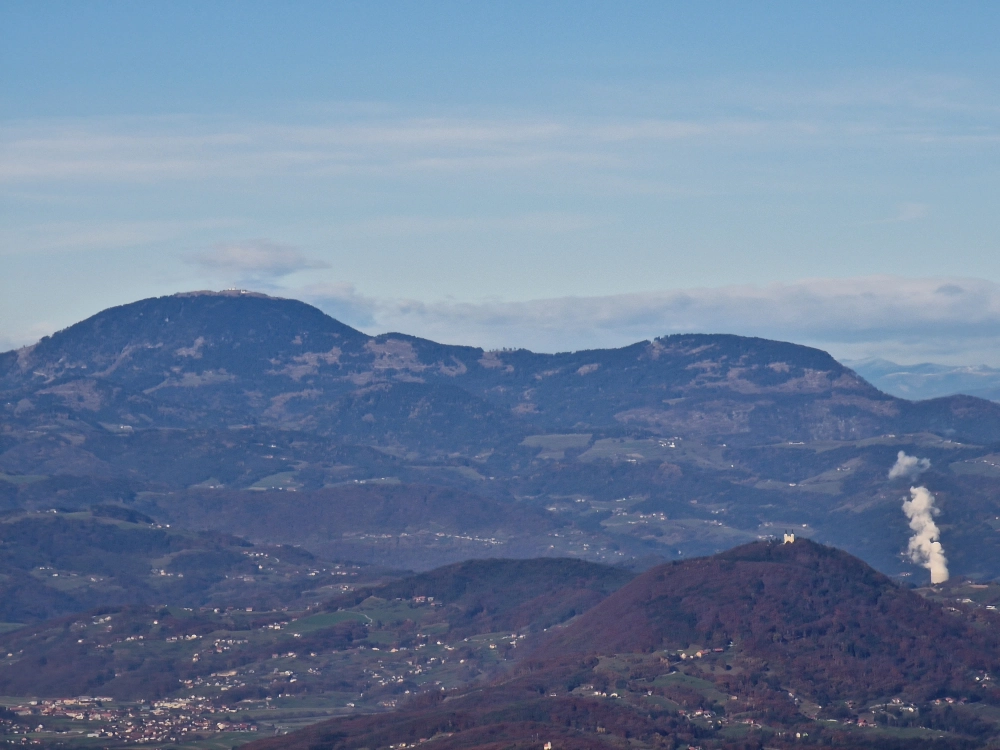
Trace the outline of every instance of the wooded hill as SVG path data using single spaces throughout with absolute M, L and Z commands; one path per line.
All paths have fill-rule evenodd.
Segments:
M 896 584 L 852 556 L 802 539 L 790 544 L 758 542 L 713 557 L 667 564 L 645 572 L 569 623 L 534 637 L 513 663 L 501 665 L 486 682 L 468 688 L 420 695 L 386 717 L 355 716 L 323 723 L 289 736 L 253 743 L 252 750 L 291 749 L 333 750 L 408 745 L 430 739 L 448 748 L 532 747 L 548 740 L 561 747 L 615 748 L 620 746 L 743 748 L 810 746 L 872 748 L 982 747 L 1000 736 L 1000 691 L 994 682 L 1000 663 L 1000 620 L 994 612 L 974 607 L 942 606 Z

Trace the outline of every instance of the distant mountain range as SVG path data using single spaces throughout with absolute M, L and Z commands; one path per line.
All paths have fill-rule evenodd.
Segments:
M 880 392 L 822 351 L 787 343 L 725 335 L 674 335 L 621 348 L 548 355 L 521 350 L 500 352 L 440 344 L 402 334 L 365 335 L 300 302 L 237 292 L 184 294 L 143 301 L 105 311 L 26 348 L 0 355 L 0 388 L 10 416 L 32 421 L 32 411 L 128 430 L 147 428 L 229 428 L 262 425 L 309 431 L 342 441 L 363 439 L 386 448 L 449 452 L 489 449 L 498 441 L 533 433 L 603 429 L 640 430 L 663 436 L 727 438 L 731 441 L 857 439 L 930 427 L 976 439 L 1000 439 L 1000 406 L 979 405 L 975 419 L 966 419 L 962 400 L 915 405 Z
M 725 335 L 674 335 L 617 349 L 548 354 L 444 345 L 400 333 L 368 336 L 299 301 L 231 291 L 182 294 L 111 308 L 25 348 L 0 355 L 0 506 L 16 513 L 115 505 L 189 531 L 225 530 L 261 544 L 297 544 L 322 557 L 422 569 L 473 557 L 559 555 L 640 565 L 714 552 L 789 529 L 844 548 L 891 574 L 926 575 L 903 555 L 910 530 L 899 506 L 906 484 L 886 477 L 899 449 L 930 459 L 933 468 L 922 479 L 938 495 L 943 542 L 955 573 L 985 578 L 1000 575 L 994 488 L 1000 451 L 1000 404 L 964 395 L 916 402 L 887 395 L 821 350 L 782 342 Z
M 884 392 L 903 398 L 914 400 L 923 400 L 963 394 L 1000 402 L 1000 369 L 983 366 L 952 366 L 929 363 L 902 365 L 883 359 L 874 358 L 854 361 L 845 361 L 853 370 Z

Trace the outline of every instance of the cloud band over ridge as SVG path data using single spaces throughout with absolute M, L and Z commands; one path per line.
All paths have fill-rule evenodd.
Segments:
M 904 361 L 932 360 L 995 365 L 989 359 L 1000 331 L 1000 284 L 980 279 L 931 278 L 917 279 L 883 276 L 837 279 L 811 279 L 787 283 L 685 289 L 593 297 L 567 297 L 524 301 L 434 302 L 366 297 L 349 284 L 316 285 L 299 289 L 293 293 L 348 323 L 372 332 L 401 331 L 445 342 L 493 347 L 514 346 L 543 351 L 558 351 L 615 346 L 673 333 L 692 332 L 730 333 L 794 341 L 827 349 L 840 358 L 882 357 Z

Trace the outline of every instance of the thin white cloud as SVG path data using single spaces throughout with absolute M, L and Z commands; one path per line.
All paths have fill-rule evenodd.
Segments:
M 231 229 L 241 222 L 232 219 L 178 220 L 109 220 L 58 221 L 9 227 L 0 232 L 0 256 L 27 253 L 61 251 L 104 250 L 140 246 L 176 240 L 197 231 Z
M 930 213 L 931 208 L 928 204 L 920 203 L 905 202 L 897 205 L 897 212 L 895 216 L 892 220 L 896 222 L 909 222 L 924 218 Z
M 843 358 L 884 357 L 909 362 L 930 360 L 998 365 L 1000 356 L 994 344 L 1000 333 L 1000 284 L 979 279 L 911 279 L 883 276 L 842 279 L 813 279 L 783 284 L 688 289 L 594 297 L 573 297 L 524 301 L 444 302 L 371 298 L 358 293 L 352 285 L 317 286 L 300 289 L 295 294 L 370 332 L 396 330 L 441 341 L 490 347 L 521 346 L 544 352 L 624 345 L 639 340 L 679 332 L 718 332 L 773 338 L 820 346 Z
M 688 102 L 699 101 L 708 106 L 753 108 L 757 112 L 822 111 L 828 119 L 860 112 L 904 112 L 914 115 L 962 114 L 992 116 L 997 110 L 995 86 L 983 79 L 977 80 L 965 77 L 935 74 L 916 74 L 903 71 L 866 71 L 865 75 L 832 76 L 825 78 L 811 71 L 807 73 L 790 73 L 783 75 L 734 75 L 688 83 L 641 85 L 615 90 L 599 86 L 595 88 L 598 96 L 615 99 L 620 107 L 626 93 L 629 101 L 637 99 L 648 103 L 668 99 Z
M 542 120 L 392 119 L 355 124 L 303 125 L 292 126 L 263 123 L 239 123 L 151 118 L 146 121 L 97 120 L 66 123 L 51 121 L 0 130 L 0 183 L 27 183 L 44 180 L 130 182 L 216 178 L 243 178 L 263 174 L 321 175 L 454 170 L 519 170 L 554 164 L 606 165 L 617 160 L 607 149 L 622 141 L 656 141 L 751 133 L 761 127 L 722 122 L 709 125 L 696 122 L 650 121 L 614 121 L 596 124 Z
M 423 121 L 401 120 L 354 125 L 306 126 L 278 126 L 265 123 L 170 122 L 122 123 L 101 120 L 63 125 L 59 122 L 37 123 L 25 129 L 9 128 L 0 131 L 0 183 L 27 184 L 48 181 L 95 181 L 109 183 L 143 183 L 205 179 L 245 179 L 258 176 L 294 175 L 308 177 L 452 170 L 522 170 L 549 164 L 590 164 L 606 162 L 609 156 L 599 153 L 602 140 L 589 131 L 561 124 L 490 121 Z
M 996 138 L 996 128 L 965 123 L 924 123 L 872 108 L 872 103 L 886 97 L 907 112 L 934 109 L 924 100 L 915 100 L 907 93 L 918 88 L 909 81 L 894 87 L 891 81 L 871 90 L 833 88 L 790 95 L 789 89 L 758 87 L 748 94 L 731 85 L 684 93 L 677 107 L 684 112 L 684 102 L 718 99 L 711 108 L 693 107 L 702 114 L 686 118 L 609 115 L 598 117 L 459 117 L 455 116 L 419 117 L 378 110 L 366 115 L 310 111 L 300 124 L 187 117 L 53 119 L 11 124 L 0 129 L 0 183 L 27 184 L 48 181 L 92 181 L 120 183 L 208 179 L 242 179 L 262 175 L 383 174 L 387 172 L 458 170 L 526 170 L 558 164 L 583 166 L 646 163 L 650 150 L 678 143 L 751 147 L 841 143 L 885 144 L 892 141 Z M 853 105 L 867 105 L 864 116 L 854 114 Z M 733 114 L 749 105 L 751 114 Z
M 930 214 L 931 208 L 928 204 L 913 202 L 904 202 L 897 204 L 894 214 L 886 218 L 867 222 L 868 225 L 887 224 L 906 223 L 916 221 L 925 218 Z
M 345 223 L 339 228 L 339 235 L 345 237 L 367 238 L 374 237 L 412 237 L 416 235 L 494 232 L 527 232 L 549 234 L 557 234 L 592 229 L 601 223 L 600 217 L 567 212 L 536 212 L 518 215 L 498 216 L 450 217 L 410 216 L 390 216 Z
M 329 267 L 326 262 L 309 257 L 297 248 L 263 239 L 257 239 L 240 242 L 216 245 L 211 249 L 191 254 L 185 258 L 189 262 L 195 264 L 203 271 L 211 275 L 222 274 L 242 280 L 269 280 L 285 276 L 299 271 Z

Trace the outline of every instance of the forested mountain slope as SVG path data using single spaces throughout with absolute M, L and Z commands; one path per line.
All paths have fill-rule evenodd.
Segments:
M 676 335 L 617 349 L 546 355 L 524 351 L 487 352 L 471 347 L 448 346 L 401 334 L 365 335 L 298 301 L 233 292 L 185 294 L 143 301 L 105 311 L 26 348 L 0 357 L 0 392 L 17 416 L 64 411 L 93 424 L 104 420 L 136 429 L 149 426 L 206 427 L 261 423 L 419 447 L 456 448 L 538 430 L 587 429 L 629 424 L 663 435 L 747 435 L 755 439 L 858 439 L 935 423 L 974 439 L 1000 439 L 1000 405 L 976 404 L 980 412 L 971 420 L 960 400 L 916 405 L 882 394 L 823 352 L 793 344 L 721 335 Z
M 678 334 L 617 349 L 547 354 L 448 346 L 398 333 L 368 336 L 301 302 L 233 291 L 184 294 L 142 301 L 104 311 L 22 350 L 0 354 L 0 507 L 16 512 L 118 505 L 191 530 L 229 529 L 257 543 L 302 544 L 315 554 L 420 570 L 473 557 L 567 555 L 608 562 L 677 559 L 721 550 L 787 529 L 846 548 L 890 574 L 926 575 L 901 556 L 910 530 L 900 507 L 906 483 L 885 477 L 899 449 L 932 461 L 922 479 L 937 497 L 943 541 L 954 572 L 984 579 L 1000 575 L 995 483 L 1000 474 L 1000 405 L 964 396 L 914 403 L 883 394 L 824 352 L 795 344 L 725 335 Z

